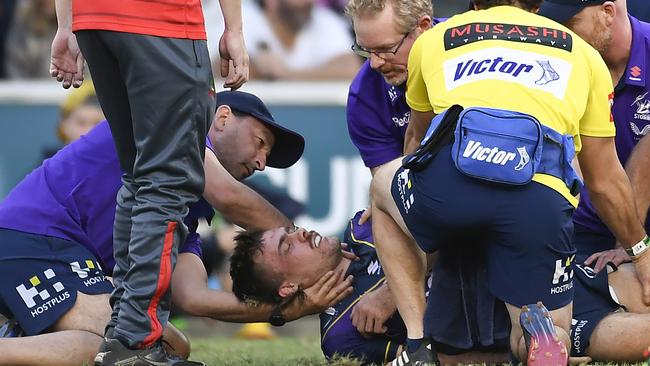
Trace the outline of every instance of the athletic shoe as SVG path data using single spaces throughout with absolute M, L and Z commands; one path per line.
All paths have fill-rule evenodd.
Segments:
M 3 322 L 0 323 L 0 338 L 6 338 L 21 337 L 25 334 L 22 329 L 19 325 L 15 319 L 7 319 L 2 317 Z
M 539 303 L 523 306 L 520 316 L 520 323 L 524 333 L 524 337 L 528 352 L 527 365 L 532 366 L 566 366 L 568 362 L 568 355 L 567 350 L 563 342 L 559 340 L 550 313 L 540 301 Z
M 167 354 L 160 340 L 147 349 L 130 349 L 116 339 L 105 338 L 101 345 L 99 351 L 94 360 L 94 366 L 205 366 L 204 363 L 185 360 L 176 356 Z
M 436 366 L 440 364 L 436 354 L 434 351 L 430 340 L 425 340 L 420 345 L 416 351 L 411 353 L 404 346 L 401 354 L 391 362 L 391 366 Z

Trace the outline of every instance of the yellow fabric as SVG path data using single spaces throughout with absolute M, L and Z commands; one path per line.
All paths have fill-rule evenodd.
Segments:
M 61 117 L 63 118 L 67 117 L 70 113 L 78 107 L 84 104 L 88 98 L 95 95 L 95 91 L 94 86 L 91 80 L 85 80 L 79 88 L 74 88 L 70 91 L 60 107 Z
M 543 124 L 561 133 L 574 135 L 576 152 L 581 148 L 580 134 L 597 137 L 614 137 L 616 128 L 610 118 L 610 102 L 613 97 L 613 88 L 609 72 L 599 53 L 567 28 L 551 20 L 512 6 L 497 6 L 486 10 L 472 11 L 457 15 L 427 31 L 418 38 L 410 51 L 408 63 L 407 102 L 414 111 L 439 113 L 455 104 L 465 107 L 479 106 L 518 111 L 533 115 Z M 560 179 L 538 173 L 533 179 L 558 191 L 574 205 L 578 203 Z

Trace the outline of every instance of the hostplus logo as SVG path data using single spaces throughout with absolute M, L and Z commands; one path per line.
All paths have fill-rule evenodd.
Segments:
M 398 192 L 400 196 L 402 203 L 407 214 L 414 202 L 414 195 L 409 191 L 412 187 L 412 182 L 409 177 L 409 169 L 405 169 L 397 175 L 397 184 Z
M 572 281 L 574 274 L 572 264 L 575 257 L 575 254 L 565 259 L 559 259 L 555 261 L 555 270 L 553 276 L 552 284 L 557 286 L 551 288 L 550 291 L 551 294 L 559 294 L 567 291 L 573 288 L 573 281 Z
M 86 279 L 83 283 L 87 288 L 95 284 L 105 281 L 105 277 L 102 273 L 102 269 L 99 264 L 91 260 L 86 260 L 83 269 L 78 261 L 72 262 L 70 263 L 71 269 L 76 274 L 82 279 Z M 90 274 L 94 271 L 95 276 L 89 278 Z
M 48 282 L 43 283 L 37 274 L 29 279 L 29 285 L 21 284 L 15 288 L 28 308 L 33 310 L 30 311 L 33 318 L 47 311 L 53 307 L 69 298 L 70 295 L 61 282 L 57 281 L 50 285 L 55 279 L 56 275 L 52 269 L 48 269 L 43 272 L 43 275 Z
M 569 336 L 572 338 L 573 348 L 576 350 L 581 350 L 582 342 L 581 335 L 582 337 L 583 329 L 588 323 L 588 320 L 582 320 L 572 319 L 571 335 Z

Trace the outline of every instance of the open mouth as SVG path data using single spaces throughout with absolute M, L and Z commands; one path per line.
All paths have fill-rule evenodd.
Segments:
M 311 242 L 312 244 L 312 248 L 319 248 L 320 244 L 322 240 L 323 239 L 321 235 L 314 232 L 312 235 Z

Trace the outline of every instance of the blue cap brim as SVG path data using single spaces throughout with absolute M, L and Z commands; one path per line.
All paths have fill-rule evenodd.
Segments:
M 560 4 L 548 1 L 543 1 L 541 6 L 537 14 L 546 17 L 559 23 L 565 23 L 583 9 L 586 6 L 579 4 Z
M 250 113 L 248 114 L 264 122 L 264 124 L 270 128 L 275 138 L 273 147 L 267 159 L 266 165 L 275 168 L 288 168 L 297 162 L 303 154 L 305 142 L 303 136 L 291 130 L 284 127 L 272 120 L 261 114 L 255 113 Z

